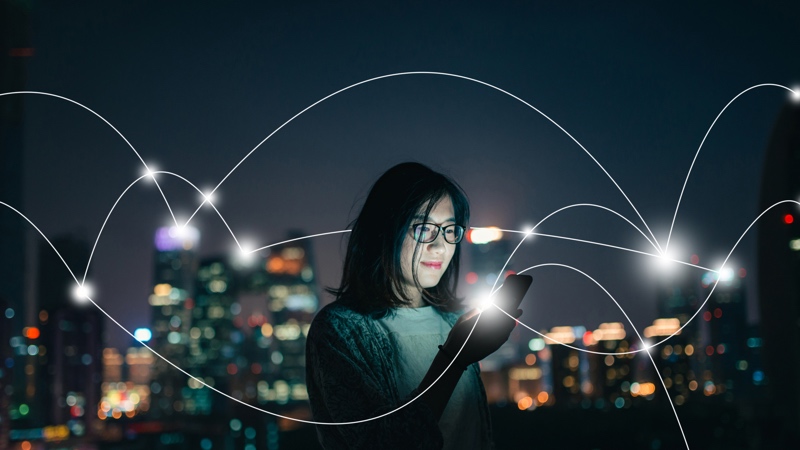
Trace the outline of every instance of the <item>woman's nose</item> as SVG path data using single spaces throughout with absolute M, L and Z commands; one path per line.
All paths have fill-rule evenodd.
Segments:
M 440 253 L 444 251 L 444 247 L 445 243 L 443 234 L 440 233 L 435 240 L 428 244 L 428 249 L 433 252 Z

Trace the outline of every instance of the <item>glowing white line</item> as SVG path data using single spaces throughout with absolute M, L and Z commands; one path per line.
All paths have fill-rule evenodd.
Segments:
M 657 252 L 660 252 L 658 248 L 648 236 L 639 228 L 623 215 L 610 208 L 601 205 L 588 203 L 579 203 L 577 204 L 573 204 L 563 207 L 548 215 L 545 219 L 565 210 L 577 207 L 589 207 L 598 208 L 609 212 L 621 218 L 639 232 Z M 505 231 L 521 233 L 526 233 L 521 231 L 509 230 L 499 230 L 501 231 Z M 469 228 L 484 229 L 488 228 L 476 227 L 471 227 Z
M 658 255 L 641 251 L 623 247 L 575 238 L 568 237 L 534 232 L 530 233 L 518 230 L 514 230 L 498 229 L 499 231 L 523 234 L 530 234 L 536 236 L 546 237 L 572 241 L 606 247 L 626 251 L 643 255 L 667 260 L 667 261 L 681 264 L 692 267 L 709 271 L 715 273 L 719 272 L 712 269 L 682 261 L 665 257 Z
M 4 206 L 10 209 L 16 213 L 28 222 L 42 237 L 50 246 L 65 266 L 72 277 L 75 281 L 78 286 L 83 286 L 78 280 L 69 266 L 55 247 L 50 241 L 44 233 L 26 216 L 21 212 L 12 206 L 4 202 L 0 201 L 0 205 Z
M 242 401 L 205 383 L 203 379 L 194 376 L 173 363 L 157 352 L 144 342 L 139 339 L 98 305 L 93 299 L 87 297 L 88 300 L 121 329 L 154 354 L 173 367 L 185 375 L 209 389 L 237 403 L 257 411 L 281 418 L 291 420 L 302 423 L 318 425 L 331 425 L 333 426 L 357 424 L 379 419 L 394 413 L 410 404 L 426 393 L 450 368 L 455 361 L 455 358 L 450 362 L 442 373 L 435 379 L 433 383 L 415 397 L 404 404 L 392 410 L 378 416 L 366 419 L 344 422 L 322 422 L 300 419 L 286 416 L 263 409 L 251 404 Z M 461 348 L 456 355 L 460 354 L 469 338 L 472 334 L 480 319 L 480 313 Z
M 633 328 L 633 323 L 624 310 L 614 297 L 609 293 L 605 287 L 593 278 L 584 272 L 574 267 L 568 265 L 557 263 L 544 263 L 538 265 L 532 266 L 520 271 L 519 274 L 543 267 L 560 267 L 569 269 L 579 273 L 594 283 L 609 297 L 620 310 Z M 546 336 L 545 335 L 520 321 L 518 321 L 519 324 L 549 341 L 562 345 L 568 348 L 592 354 L 617 356 L 621 355 L 634 354 L 642 350 L 629 351 L 627 352 L 602 352 L 579 348 Z M 499 310 L 510 317 L 513 318 L 508 312 L 503 311 L 499 306 L 492 304 Z M 501 285 L 498 290 L 503 286 Z
M 343 230 L 316 234 L 287 240 L 265 246 L 258 248 L 247 253 L 253 253 L 275 246 L 304 239 L 335 234 L 347 233 L 352 230 Z
M 773 208 L 781 204 L 788 203 L 792 203 L 800 206 L 800 202 L 794 200 L 787 199 L 775 203 L 766 209 L 756 217 L 737 240 L 720 267 L 719 271 L 711 271 L 717 273 L 722 270 L 730 257 L 744 237 L 758 220 L 766 213 Z M 649 348 L 657 347 L 678 334 L 687 326 L 688 326 L 705 306 L 721 279 L 717 278 L 713 284 L 706 298 L 691 317 L 679 328 L 673 333 L 661 340 L 649 346 Z M 569 266 L 555 263 L 548 263 L 530 267 L 519 272 L 520 274 L 528 270 L 531 270 L 543 266 L 549 265 L 566 267 L 577 271 L 593 281 L 610 296 L 610 294 L 598 283 L 593 279 L 579 270 Z M 637 353 L 643 350 L 635 350 L 635 351 L 616 353 L 597 353 L 607 355 L 617 355 Z M 538 335 L 543 336 L 542 334 L 523 323 L 518 322 Z M 583 351 L 589 351 L 587 350 L 571 347 L 576 350 Z M 570 347 L 566 344 L 556 341 L 557 343 Z M 615 304 L 618 303 L 614 300 Z
M 741 92 L 728 102 L 722 110 L 718 114 L 706 132 L 695 154 L 684 182 L 679 197 L 673 217 L 664 251 L 665 252 L 668 250 L 671 236 L 676 219 L 678 211 L 680 207 L 683 195 L 694 165 L 697 158 L 710 132 L 720 117 L 733 102 L 748 91 L 761 87 L 777 87 L 785 89 L 794 94 L 798 94 L 793 90 L 783 85 L 771 83 L 765 83 L 752 86 Z
M 132 187 L 137 183 L 144 178 L 149 176 L 146 174 L 141 176 L 132 182 L 122 193 L 117 199 L 109 211 L 103 223 L 97 236 L 89 256 L 84 274 L 82 280 L 81 284 L 85 283 L 86 279 L 91 263 L 94 254 L 98 243 L 100 238 L 107 223 L 111 215 L 119 202 L 131 187 Z
M 9 95 L 30 94 L 46 96 L 55 98 L 69 102 L 78 106 L 88 111 L 97 117 L 114 130 L 125 142 L 132 150 L 148 172 L 151 171 L 138 152 L 125 136 L 113 125 L 101 115 L 90 108 L 70 98 L 46 92 L 34 91 L 13 91 L 11 92 L 0 93 L 0 97 Z M 162 196 L 171 215 L 177 226 L 177 220 L 162 189 L 155 178 L 153 176 L 153 180 Z
M 377 77 L 354 84 L 327 96 L 306 108 L 283 124 L 263 140 L 244 157 L 222 180 L 207 196 L 189 181 L 173 173 L 160 171 L 152 173 L 166 173 L 180 178 L 188 183 L 203 195 L 203 201 L 187 222 L 186 226 L 207 200 L 238 166 L 269 138 L 286 125 L 304 112 L 325 100 L 344 91 L 365 83 L 384 78 L 406 75 L 418 75 L 423 74 L 448 76 L 478 83 L 494 89 L 506 94 L 519 101 L 534 110 L 554 124 L 584 150 L 609 178 L 626 199 L 641 220 L 653 239 L 652 241 L 637 227 L 626 218 L 610 209 L 596 205 L 591 205 L 611 211 L 624 219 L 641 233 L 650 244 L 656 247 L 657 251 L 661 251 L 657 240 L 644 219 L 624 192 L 613 178 L 585 147 L 557 123 L 539 110 L 518 97 L 504 90 L 482 81 L 459 75 L 436 72 L 404 72 Z M 340 425 L 360 423 L 380 418 L 393 413 L 414 401 L 426 392 L 432 385 L 406 404 L 384 414 L 373 418 L 352 422 L 328 423 L 309 421 L 282 416 L 245 403 L 230 396 L 208 385 L 184 371 L 150 348 L 147 344 L 141 343 L 147 348 L 162 359 L 180 371 L 208 388 L 244 405 L 275 416 L 306 423 L 325 425 Z M 757 87 L 770 86 L 780 87 L 794 93 L 792 89 L 776 84 L 763 84 L 754 86 L 742 92 L 729 102 L 717 116 L 705 135 L 695 155 L 684 183 L 672 221 L 665 251 L 668 247 L 679 207 L 690 175 L 698 155 L 708 135 L 718 119 L 731 103 L 746 92 Z M 618 353 L 620 354 L 633 353 L 655 347 L 659 345 L 678 333 L 691 322 L 704 307 L 716 288 L 720 280 L 716 280 L 704 302 L 687 322 L 674 333 L 661 341 L 651 346 L 646 346 L 637 329 L 633 325 L 624 310 L 608 292 L 598 283 L 590 277 L 577 269 L 568 266 L 556 264 L 548 264 L 567 267 L 580 272 L 600 286 L 614 301 L 628 320 L 645 348 L 632 352 Z M 68 101 L 84 108 L 102 120 L 123 138 L 149 172 L 149 168 L 135 149 L 125 137 L 110 123 L 104 118 L 89 108 L 68 98 L 48 93 L 32 91 L 19 91 L 15 92 L 3 93 L 0 96 L 16 94 L 35 94 L 49 96 Z M 516 251 L 530 234 L 534 234 L 588 243 L 636 252 L 650 256 L 658 256 L 646 253 L 611 245 L 558 236 L 541 234 L 533 232 L 542 222 L 554 214 L 564 209 L 576 206 L 591 206 L 583 204 L 563 208 L 547 216 L 529 231 L 525 235 L 509 257 L 500 273 L 504 270 Z M 4 206 L 8 207 L 21 216 L 37 230 L 53 249 L 64 264 L 77 284 L 81 286 L 71 269 L 57 250 L 36 225 L 23 214 L 8 204 L 0 202 Z M 788 203 L 800 204 L 794 200 L 784 200 L 774 204 L 761 213 L 747 228 L 730 251 L 720 269 L 724 267 L 733 252 L 750 229 L 765 213 L 779 204 Z M 136 183 L 148 175 L 140 177 L 125 189 L 109 212 L 102 226 L 90 256 L 90 261 L 108 219 L 122 196 Z M 673 404 L 663 380 L 649 351 L 648 356 L 655 367 L 677 420 L 687 447 L 689 446 Z M 89 299 L 99 310 L 127 333 L 136 338 L 90 298 Z M 211 203 L 212 207 L 226 226 L 231 235 L 241 250 L 241 246 L 229 226 L 215 206 Z M 153 176 L 154 181 L 160 192 L 176 224 L 178 224 L 164 192 Z M 281 243 L 289 242 L 306 238 L 346 232 L 351 230 L 343 230 L 334 232 L 322 233 L 305 237 L 292 239 Z M 707 270 L 709 269 L 680 261 L 672 260 L 676 262 Z M 495 287 L 499 278 L 499 274 L 493 286 L 493 294 L 497 291 Z M 468 340 L 477 324 L 477 320 L 467 338 Z M 89 268 L 88 264 L 83 279 L 84 283 Z M 562 344 L 580 351 L 592 352 Z M 271 247 L 279 243 L 263 247 L 255 251 Z M 465 340 L 457 355 L 461 352 L 466 344 Z M 522 325 L 541 335 L 541 334 L 524 324 Z M 434 381 L 434 385 L 444 373 L 444 372 Z M 452 365 L 452 360 L 448 367 Z
M 86 297 L 95 307 L 122 330 L 150 351 L 168 364 L 197 382 L 215 392 L 227 398 L 252 409 L 278 417 L 303 423 L 318 425 L 348 425 L 369 422 L 389 415 L 405 407 L 426 393 L 451 367 L 455 359 L 450 362 L 442 373 L 435 379 L 433 383 L 415 397 L 394 409 L 376 417 L 354 421 L 344 422 L 321 422 L 299 419 L 281 415 L 244 402 L 233 397 L 207 384 L 203 380 L 192 375 L 170 361 L 145 343 L 136 338 L 132 333 L 103 309 L 91 297 Z M 69 266 L 55 247 L 41 230 L 26 216 L 14 207 L 0 200 L 0 205 L 6 206 L 24 219 L 44 238 L 65 266 L 78 286 L 82 285 Z M 455 356 L 460 354 L 473 332 L 481 316 L 480 313 L 466 339 Z M 128 188 L 145 177 L 145 175 L 135 181 Z M 337 233 L 337 232 L 320 234 L 322 235 Z M 303 238 L 294 238 L 293 241 Z M 175 176 L 175 174 L 162 172 Z
M 755 218 L 738 239 L 726 257 L 719 269 L 721 271 L 736 248 L 744 237 L 758 220 L 766 213 L 773 208 L 781 204 L 788 203 L 792 203 L 800 206 L 800 202 L 793 200 L 783 200 L 773 204 L 762 212 Z M 694 319 L 705 306 L 716 288 L 720 280 L 718 276 L 704 301 L 691 317 L 687 320 L 686 324 L 682 325 L 677 331 L 656 344 L 654 345 L 659 345 L 680 332 Z
M 268 135 L 239 161 L 208 195 L 212 195 L 243 162 L 265 142 L 285 126 L 310 109 L 324 101 L 338 94 L 363 84 L 386 78 L 411 75 L 430 75 L 451 77 L 466 80 L 486 86 L 509 96 L 529 107 L 538 113 L 562 131 L 588 155 L 608 177 L 623 196 L 642 222 L 661 252 L 660 246 L 655 236 L 635 206 L 615 180 L 593 155 L 574 137 L 561 126 L 547 115 L 529 103 L 519 97 L 491 84 L 472 78 L 455 74 L 430 71 L 410 71 L 383 75 L 358 82 L 334 92 L 313 103 L 293 116 Z M 188 224 L 201 207 L 202 203 L 189 219 Z
M 675 409 L 671 398 L 655 362 L 648 350 L 659 344 L 648 346 L 627 314 L 624 309 L 616 300 L 602 285 L 589 275 L 578 269 L 567 265 L 555 263 L 548 263 L 530 267 L 519 272 L 520 274 L 532 269 L 549 266 L 562 267 L 576 271 L 593 282 L 605 292 L 620 310 L 625 317 L 644 348 L 631 352 L 608 353 L 604 352 L 597 352 L 572 346 L 552 338 L 547 337 L 518 320 L 516 321 L 521 324 L 526 328 L 543 337 L 548 340 L 572 349 L 588 353 L 602 355 L 618 355 L 634 353 L 641 351 L 646 351 L 658 375 L 664 389 L 665 394 L 671 406 L 686 446 L 689 450 L 689 446 L 678 415 Z M 502 310 L 498 305 L 491 304 L 509 317 L 514 317 Z

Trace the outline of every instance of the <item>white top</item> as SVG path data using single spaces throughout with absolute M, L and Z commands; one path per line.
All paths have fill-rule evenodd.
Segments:
M 431 305 L 418 308 L 397 308 L 395 317 L 388 315 L 378 321 L 387 332 L 390 341 L 396 350 L 394 363 L 398 366 L 396 383 L 401 397 L 407 396 L 422 381 L 439 349 L 437 346 L 444 343 L 450 331 L 451 327 Z M 481 404 L 479 378 L 471 371 L 466 371 L 459 380 L 439 422 L 439 426 L 444 438 L 444 449 L 480 448 L 481 443 L 488 445 L 479 415 Z

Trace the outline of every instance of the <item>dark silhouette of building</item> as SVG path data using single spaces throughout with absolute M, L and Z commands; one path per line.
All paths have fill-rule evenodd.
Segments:
M 25 318 L 24 297 L 25 237 L 24 220 L 8 208 L 0 206 L 0 297 L 0 328 L 4 328 L 0 335 L 3 339 L 0 343 L 0 387 L 3 393 L 0 397 L 0 449 L 8 444 L 12 409 L 17 408 L 24 400 L 24 389 L 18 389 L 18 384 L 25 376 L 23 365 L 14 354 L 14 350 L 9 345 L 10 336 L 21 333 Z M 33 52 L 29 30 L 30 3 L 5 1 L 0 4 L 0 82 L 0 92 L 20 91 L 25 89 L 27 59 Z M 23 163 L 23 95 L 0 97 L 0 200 L 22 211 Z
M 760 314 L 762 323 L 765 378 L 770 394 L 770 409 L 775 417 L 770 419 L 776 427 L 770 435 L 776 439 L 775 446 L 785 443 L 800 441 L 800 386 L 797 382 L 800 377 L 800 250 L 800 208 L 795 204 L 783 203 L 763 215 L 758 225 L 758 279 Z M 779 201 L 789 199 L 797 201 L 800 197 L 800 104 L 787 103 L 780 113 L 768 144 L 763 168 L 760 199 L 760 209 L 764 210 Z
M 102 377 L 102 361 L 104 316 L 90 302 L 77 300 L 72 295 L 77 284 L 65 266 L 64 261 L 80 280 L 82 268 L 86 267 L 90 252 L 90 245 L 86 240 L 70 235 L 54 237 L 51 242 L 60 254 L 60 259 L 48 243 L 41 241 L 39 245 L 37 274 L 38 308 L 36 324 L 25 328 L 29 354 L 26 366 L 26 374 L 36 382 L 30 383 L 25 395 L 31 400 L 30 415 L 42 421 L 36 425 L 68 425 L 73 436 L 90 435 L 97 420 L 96 407 L 100 400 Z

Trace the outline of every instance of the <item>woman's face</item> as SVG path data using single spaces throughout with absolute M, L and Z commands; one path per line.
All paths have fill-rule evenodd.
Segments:
M 409 227 L 402 247 L 401 258 L 404 286 L 407 296 L 414 301 L 414 306 L 422 306 L 421 292 L 414 282 L 413 274 L 415 269 L 419 285 L 423 288 L 430 288 L 436 286 L 449 265 L 457 246 L 444 241 L 444 234 L 440 229 L 435 241 L 428 243 L 417 243 L 413 236 L 413 231 Z M 428 204 L 422 206 L 419 215 L 412 219 L 412 224 L 423 223 L 432 223 L 443 227 L 455 223 L 453 203 L 448 195 L 437 202 L 427 217 L 422 216 Z M 414 252 L 417 245 L 419 245 L 419 249 L 415 258 Z

